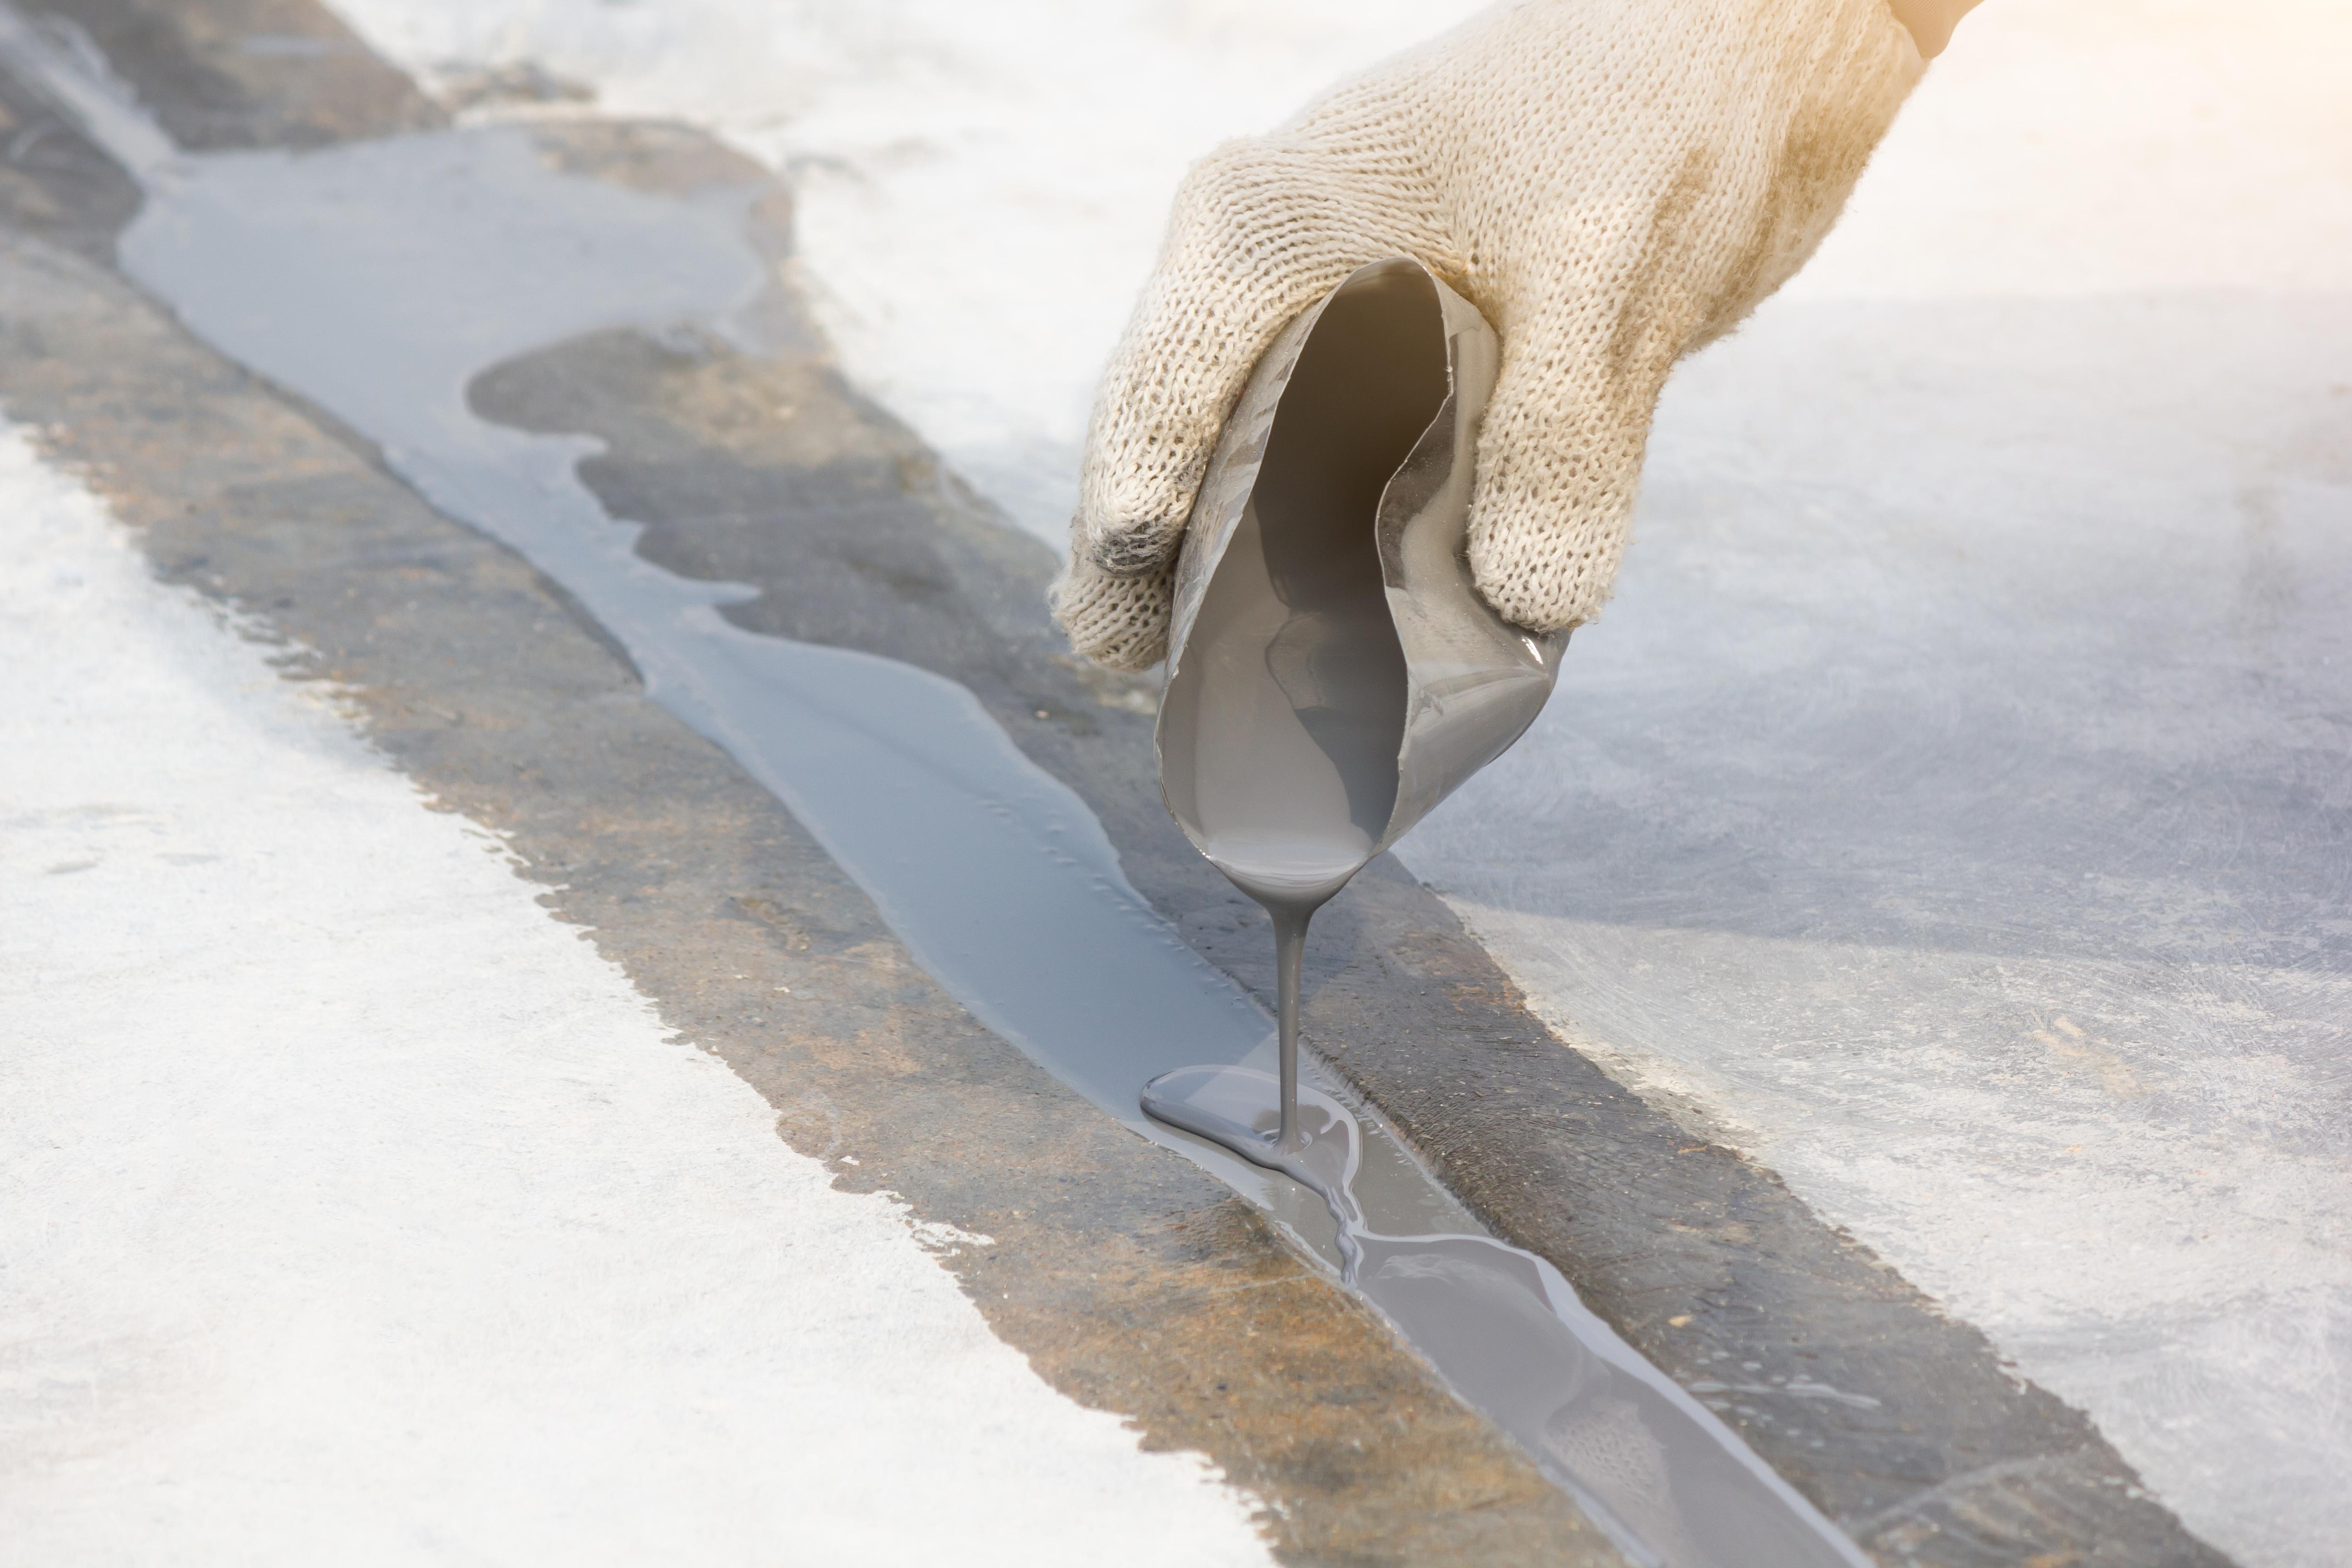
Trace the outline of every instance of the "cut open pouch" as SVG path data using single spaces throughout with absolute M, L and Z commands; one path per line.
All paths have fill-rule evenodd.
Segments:
M 1477 428 L 1498 369 L 1498 342 L 1479 312 L 1417 262 L 1401 257 L 1364 266 L 1290 324 L 1261 360 L 1223 431 L 1189 521 L 1179 563 L 1156 746 L 1167 807 L 1203 856 L 1274 916 L 1280 976 L 1281 1148 L 1297 1138 L 1295 1038 L 1297 974 L 1307 920 L 1352 876 L 1523 733 L 1552 691 L 1568 634 L 1535 635 L 1504 621 L 1475 591 L 1465 551 Z M 1248 1157 L 1264 1138 L 1237 1131 L 1235 1147 Z

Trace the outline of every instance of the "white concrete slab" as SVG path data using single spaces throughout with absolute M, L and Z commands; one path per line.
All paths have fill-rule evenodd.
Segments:
M 352 735 L 320 689 L 295 687 L 190 595 L 157 586 L 95 499 L 0 426 L 0 1561 L 28 1563 L 1266 1563 L 1248 1503 L 1191 1455 L 1144 1455 L 1116 1417 L 1073 1405 L 995 1338 L 932 1254 L 986 1240 L 911 1225 L 890 1197 L 846 1195 L 778 1139 L 766 1104 L 720 1063 L 672 1038 L 620 973 L 538 906 L 491 837 L 430 805 Z

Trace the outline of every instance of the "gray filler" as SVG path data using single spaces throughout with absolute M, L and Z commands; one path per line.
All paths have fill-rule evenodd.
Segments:
M 743 320 L 771 282 L 742 232 L 748 193 L 696 201 L 623 189 L 551 170 L 520 128 L 430 134 L 321 150 L 182 156 L 117 92 L 0 7 L 0 54 L 44 87 L 145 186 L 148 204 L 120 241 L 119 264 L 208 342 L 377 441 L 388 464 L 440 508 L 511 546 L 575 597 L 631 654 L 652 696 L 732 755 L 785 804 L 865 890 L 924 968 L 984 1023 L 1115 1118 L 1223 1177 L 1330 1263 L 1340 1252 L 1331 1210 L 1308 1189 L 1140 1115 L 1139 1085 L 1185 1065 L 1272 1066 L 1269 1020 L 1251 997 L 1194 954 L 1126 880 L 1112 846 L 1078 796 L 1031 763 L 962 686 L 884 658 L 750 634 L 718 613 L 751 590 L 676 577 L 635 555 L 636 526 L 608 517 L 574 472 L 594 440 L 512 432 L 476 418 L 465 392 L 478 373 L 526 353 L 601 329 Z M 1490 1238 L 1372 1116 L 1310 1080 L 1328 1149 L 1349 1154 L 1334 1205 L 1349 1215 L 1356 1284 L 1464 1397 L 1511 1433 L 1637 1562 L 1683 1568 L 1790 1568 L 1869 1561 L 1714 1417 L 1589 1313 L 1551 1265 Z

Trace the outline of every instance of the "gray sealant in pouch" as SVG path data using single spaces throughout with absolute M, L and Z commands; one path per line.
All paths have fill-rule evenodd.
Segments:
M 1279 1080 L 1235 1068 L 1187 1068 L 1154 1079 L 1142 1095 L 1146 1112 L 1299 1179 L 1330 1201 L 1353 1264 L 1344 1149 L 1316 1150 L 1318 1132 L 1339 1123 L 1299 1104 L 1297 1044 L 1299 979 L 1307 923 L 1317 910 L 1465 780 L 1509 747 L 1539 712 L 1554 686 L 1567 634 L 1535 636 L 1505 621 L 1477 595 L 1465 553 L 1476 431 L 1497 372 L 1499 345 L 1481 314 L 1419 263 L 1401 257 L 1366 265 L 1289 325 L 1260 361 L 1226 425 L 1189 520 L 1176 577 L 1166 680 L 1155 742 L 1169 811 L 1205 857 L 1271 915 L 1277 944 Z

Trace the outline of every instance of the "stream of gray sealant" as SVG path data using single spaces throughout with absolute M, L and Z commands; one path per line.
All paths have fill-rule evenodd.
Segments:
M 1183 573 L 1202 573 L 1205 584 L 1185 630 L 1181 591 L 1156 739 L 1166 805 L 1203 856 L 1268 913 L 1277 950 L 1277 1078 L 1271 1129 L 1212 1107 L 1246 1100 L 1247 1085 L 1192 1068 L 1152 1081 L 1142 1095 L 1146 1111 L 1313 1186 L 1333 1205 L 1350 1282 L 1363 1284 L 1354 1233 L 1361 1228 L 1339 1169 L 1319 1168 L 1299 1118 L 1297 1029 L 1304 949 L 1312 916 L 1377 854 L 1396 811 L 1409 698 L 1408 665 L 1389 604 L 1376 528 L 1384 490 L 1435 419 L 1453 428 L 1445 331 L 1432 285 L 1423 274 L 1373 268 L 1353 277 L 1325 302 L 1290 362 L 1241 515 L 1221 552 L 1209 521 L 1190 542 Z
M 1202 961 L 1127 882 L 1113 848 L 1082 800 L 1029 760 L 962 686 L 887 658 L 747 633 L 719 612 L 756 591 L 674 576 L 635 553 L 639 527 L 610 518 L 574 471 L 594 439 L 528 434 L 483 423 L 467 406 L 468 383 L 496 364 L 597 330 L 700 322 L 728 331 L 771 283 L 743 232 L 746 192 L 683 197 L 631 191 L 551 169 L 527 129 L 505 128 L 405 137 L 312 152 L 182 155 L 116 88 L 0 6 L 0 54 L 80 121 L 144 186 L 148 201 L 120 242 L 120 265 L 223 353 L 310 398 L 379 444 L 388 463 L 438 507 L 514 548 L 578 599 L 631 653 L 654 698 L 729 752 L 780 798 L 866 892 L 922 966 L 990 1027 L 1129 1127 L 1193 1159 L 1255 1201 L 1328 1262 L 1339 1260 L 1333 1211 L 1303 1186 L 1141 1116 L 1137 1093 L 1146 1080 L 1194 1063 L 1240 1065 L 1202 1093 L 1234 1092 L 1274 1064 L 1265 1013 L 1231 980 Z M 1618 1339 L 1546 1261 L 1492 1239 L 1364 1108 L 1345 1104 L 1309 1069 L 1305 1107 L 1327 1185 L 1350 1221 L 1349 1278 L 1463 1395 L 1514 1436 L 1637 1562 L 1692 1568 L 1865 1565 L 1868 1560 L 1697 1403 Z

